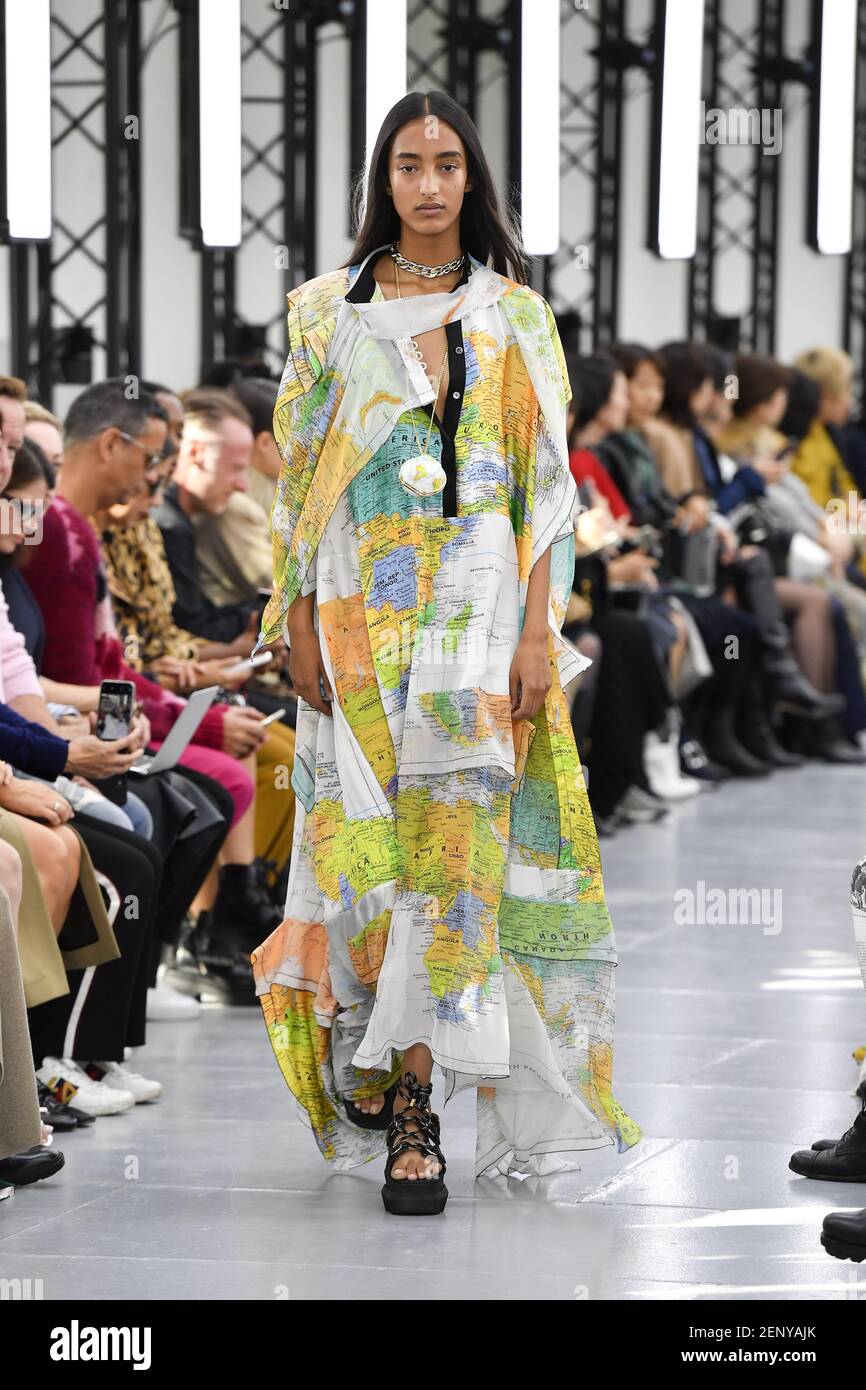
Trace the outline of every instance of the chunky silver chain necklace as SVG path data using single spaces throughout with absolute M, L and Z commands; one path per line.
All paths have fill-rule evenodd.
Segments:
M 392 258 L 401 269 L 415 275 L 429 279 L 440 277 L 462 268 L 465 258 L 465 253 L 461 253 L 459 257 L 445 264 L 438 266 L 428 266 L 405 258 L 399 251 L 395 242 L 390 246 L 390 254 Z

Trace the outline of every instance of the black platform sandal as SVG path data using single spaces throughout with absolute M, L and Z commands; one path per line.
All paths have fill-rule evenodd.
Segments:
M 360 1110 L 352 1101 L 344 1098 L 344 1107 L 349 1118 L 359 1128 L 371 1130 L 386 1130 L 391 1121 L 393 1110 L 393 1104 L 399 1082 L 395 1082 L 384 1094 L 384 1103 L 381 1111 L 374 1114 Z
M 422 1085 L 413 1072 L 402 1077 L 396 1088 L 408 1102 L 405 1108 L 394 1115 L 388 1128 L 388 1156 L 385 1168 L 385 1182 L 381 1190 L 384 1206 L 390 1214 L 422 1215 L 441 1213 L 447 1201 L 448 1191 L 444 1183 L 446 1163 L 439 1145 L 439 1117 L 429 1109 L 432 1084 Z M 391 1175 L 394 1162 L 406 1152 L 423 1153 L 438 1161 L 441 1169 L 434 1178 L 394 1179 Z M 407 1130 L 407 1121 L 415 1122 L 417 1129 Z

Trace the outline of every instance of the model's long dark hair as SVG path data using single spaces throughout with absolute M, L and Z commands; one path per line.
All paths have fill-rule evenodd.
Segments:
M 492 264 L 494 271 L 521 284 L 529 283 L 529 270 L 516 219 L 510 208 L 503 211 L 476 126 L 466 111 L 445 92 L 410 92 L 393 106 L 383 121 L 370 162 L 367 180 L 365 214 L 350 255 L 341 268 L 359 264 L 376 248 L 399 239 L 400 219 L 393 201 L 386 192 L 389 158 L 394 137 L 400 128 L 416 118 L 433 115 L 453 128 L 462 140 L 467 156 L 467 174 L 473 181 L 473 188 L 465 193 L 460 215 L 460 246 L 484 265 Z M 364 183 L 359 178 L 354 191 L 354 204 L 357 222 L 363 201 Z

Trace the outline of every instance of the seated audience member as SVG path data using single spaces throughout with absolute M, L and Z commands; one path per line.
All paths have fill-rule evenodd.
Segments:
M 806 434 L 799 443 L 792 466 L 795 473 L 804 481 L 815 501 L 824 509 L 833 498 L 847 499 L 849 493 L 859 496 L 858 485 L 844 464 L 842 428 L 849 422 L 852 403 L 853 362 L 848 354 L 838 348 L 818 347 L 800 354 L 795 360 L 795 367 L 818 385 L 820 395 L 818 412 Z
M 42 769 L 28 767 L 8 752 L 3 753 L 3 739 L 14 737 L 8 726 L 13 712 L 37 722 L 26 734 L 15 730 L 19 742 L 12 745 L 17 751 L 22 740 L 43 731 L 41 725 L 48 713 L 37 671 L 42 655 L 42 622 L 38 607 L 15 563 L 30 542 L 38 538 L 41 519 L 50 504 L 49 483 L 53 481 L 53 471 L 35 441 L 26 438 L 19 449 L 0 502 L 0 667 L 10 710 L 1 716 L 7 721 L 0 742 L 0 754 L 28 772 L 44 776 Z M 129 789 L 124 800 L 112 801 L 81 779 L 85 773 L 100 779 L 124 771 L 139 753 L 130 752 L 126 761 L 115 763 L 110 756 L 116 745 L 97 738 L 87 720 L 71 709 L 58 706 L 54 714 L 56 732 L 71 739 L 67 761 L 49 757 L 50 781 L 75 808 L 87 806 L 92 816 L 151 838 L 154 823 L 145 804 Z
M 24 993 L 16 937 L 22 886 L 22 867 L 16 851 L 0 841 L 0 1056 L 2 1060 L 0 1071 L 0 1201 L 13 1196 L 15 1185 L 25 1185 L 50 1176 L 64 1166 L 64 1154 L 57 1149 L 45 1147 L 45 1140 L 51 1136 L 51 1129 L 42 1124 L 27 1025 Z
M 681 755 L 684 770 L 705 780 L 717 780 L 716 765 L 738 776 L 758 776 L 775 766 L 796 766 L 802 759 L 780 746 L 765 713 L 760 686 L 755 619 L 715 594 L 717 542 L 711 521 L 712 502 L 697 493 L 678 504 L 664 487 L 645 429 L 655 421 L 666 392 L 661 360 L 643 344 L 614 344 L 609 350 L 628 380 L 628 427 L 602 440 L 597 447 L 598 457 L 624 491 L 635 525 L 653 527 L 658 534 L 659 578 L 666 592 L 675 595 L 697 624 L 713 667 L 713 677 L 686 694 L 682 702 L 684 731 Z M 727 658 L 730 637 L 737 637 L 739 657 L 735 663 Z M 710 766 L 706 766 L 704 748 L 710 755 Z
M 67 702 L 87 714 L 96 707 L 101 679 L 132 680 L 155 733 L 149 744 L 157 747 L 183 707 L 183 702 L 137 673 L 123 660 L 122 647 L 116 635 L 98 543 L 89 518 L 139 491 L 145 473 L 160 469 L 167 429 L 153 397 L 127 401 L 122 382 L 107 382 L 88 388 L 74 403 L 66 423 L 66 445 L 57 496 L 44 518 L 42 545 L 27 547 L 26 578 L 40 609 L 44 627 L 43 675 L 50 698 Z M 263 866 L 254 862 L 253 754 L 267 736 L 257 711 L 219 706 L 209 711 L 175 772 L 137 780 L 136 790 L 152 811 L 162 805 L 161 782 L 166 777 L 192 782 L 192 804 L 202 795 L 228 808 L 231 830 L 225 840 L 213 932 L 240 955 L 257 929 L 272 925 L 280 912 L 270 901 L 262 877 Z M 181 917 L 197 891 L 213 858 L 212 853 L 199 878 L 188 875 Z M 65 594 L 64 604 L 56 603 L 57 593 Z M 185 853 L 190 853 L 190 840 L 184 839 Z
M 685 794 L 678 774 L 672 777 L 670 767 L 655 769 L 653 735 L 665 722 L 674 702 L 671 687 L 672 652 L 682 648 L 682 633 L 665 608 L 657 607 L 649 616 L 649 591 L 655 588 L 655 561 L 638 546 L 623 556 L 615 553 L 620 543 L 609 511 L 611 544 L 596 555 L 577 558 L 574 591 L 590 606 L 586 622 L 601 643 L 601 662 L 589 731 L 590 801 L 603 834 L 622 821 L 657 818 L 664 810 L 661 787 L 666 800 Z M 611 494 L 625 524 L 631 518 L 594 456 L 593 448 L 607 431 L 624 424 L 627 402 L 621 375 L 607 354 L 569 358 L 568 373 L 575 394 L 569 406 L 569 457 L 581 499 L 604 509 Z M 639 612 L 625 612 L 611 603 L 612 585 L 645 586 L 648 596 Z M 581 630 L 570 623 L 565 636 L 574 638 Z M 697 782 L 688 781 L 688 795 L 698 792 Z M 671 742 L 669 753 L 677 759 L 676 742 Z M 574 711 L 580 713 L 580 699 Z
M 277 386 L 259 379 L 240 383 L 225 400 L 239 403 L 252 430 L 245 481 L 246 491 L 234 491 L 223 506 L 216 502 L 216 511 L 202 495 L 198 512 L 194 517 L 196 555 L 202 588 L 207 598 L 219 607 L 239 603 L 255 603 L 258 589 L 270 589 L 272 584 L 272 553 L 268 513 L 251 494 L 252 480 L 259 479 L 267 486 L 271 480 L 260 470 L 262 461 L 270 466 L 274 452 L 279 457 L 271 429 Z M 222 394 L 197 390 L 185 394 L 185 400 L 191 409 L 190 420 L 192 430 L 203 430 L 202 409 L 215 394 L 219 402 Z M 238 434 L 238 447 L 246 450 L 247 438 Z M 223 457 L 232 446 L 227 440 L 222 447 Z
M 739 561 L 733 572 L 742 574 L 744 557 L 751 571 L 758 560 L 771 565 L 776 598 L 790 621 L 793 643 L 801 668 L 821 691 L 838 691 L 843 703 L 841 712 L 824 710 L 817 719 L 795 697 L 787 724 L 789 733 L 802 751 L 827 761 L 858 762 L 862 759 L 856 736 L 866 727 L 866 698 L 855 645 L 842 600 L 816 586 L 812 579 L 788 567 L 809 545 L 808 540 L 776 525 L 767 501 L 769 490 L 776 488 L 786 475 L 786 451 L 781 446 L 763 459 L 755 458 L 754 441 L 763 426 L 742 422 L 739 442 L 727 439 L 742 451 L 736 460 L 717 448 L 722 432 L 738 422 L 725 419 L 719 401 L 726 356 L 711 347 L 707 351 L 716 387 L 715 407 L 705 414 L 694 433 L 703 457 L 712 461 L 704 470 L 711 485 L 716 477 L 729 478 L 731 490 L 744 467 L 761 476 L 763 494 L 741 499 L 728 516 L 740 540 Z M 762 394 L 766 418 L 777 418 L 779 401 L 778 381 L 768 380 L 763 358 L 758 360 L 758 381 L 753 372 L 750 387 L 753 399 Z M 744 599 L 761 622 L 762 604 L 755 596 L 755 572 L 749 574 L 750 591 Z M 789 398 L 792 373 L 785 369 L 784 394 Z M 754 410 L 759 415 L 763 404 L 758 398 Z
M 167 689 L 183 695 L 215 683 L 230 689 L 239 689 L 246 677 L 229 675 L 229 671 L 250 655 L 251 639 L 246 633 L 231 643 L 210 642 L 177 626 L 172 615 L 175 598 L 173 579 L 166 558 L 162 534 L 151 513 L 160 504 L 171 466 L 165 460 L 143 490 L 130 500 L 108 508 L 98 519 L 102 553 L 112 600 L 115 623 L 129 665 Z
M 785 454 L 783 475 L 778 484 L 768 489 L 768 503 L 777 522 L 794 533 L 803 533 L 819 545 L 827 555 L 826 582 L 844 601 L 848 617 L 853 616 L 842 590 L 833 586 L 844 583 L 847 589 L 855 585 L 862 591 L 866 583 L 856 564 L 858 537 L 852 534 L 847 511 L 847 498 L 843 504 L 841 525 L 829 510 L 819 506 L 802 478 L 793 471 L 793 455 Z M 781 435 L 794 452 L 809 432 L 819 412 L 820 390 L 816 382 L 795 369 L 791 378 L 788 409 L 778 428 Z M 818 574 L 826 572 L 819 567 Z M 856 621 L 860 624 L 859 612 Z
M 273 417 L 280 381 L 256 377 L 239 380 L 231 386 L 231 392 L 249 412 L 252 422 L 254 438 L 248 473 L 248 493 L 269 518 L 276 493 L 276 488 L 282 465 L 282 459 L 273 432 Z
M 164 455 L 171 463 L 172 469 L 176 461 L 182 436 L 184 416 L 184 408 L 179 396 L 169 388 L 159 383 L 144 380 L 141 384 L 141 389 L 153 396 L 165 415 L 167 430 L 167 436 Z
M 752 353 L 738 353 L 734 359 L 733 374 L 737 388 L 732 400 L 732 415 L 726 423 L 716 422 L 713 440 L 715 451 L 706 448 L 702 455 L 706 476 L 720 510 L 727 514 L 738 506 L 765 495 L 767 486 L 778 482 L 785 470 L 780 462 L 763 457 L 753 446 L 759 431 L 777 428 L 786 411 L 791 371 L 771 357 Z M 729 478 L 724 479 L 717 454 L 726 454 L 736 461 L 737 466 Z
M 184 402 L 185 412 L 183 434 L 174 476 L 154 514 L 163 535 L 164 546 L 175 589 L 174 619 L 178 626 L 213 642 L 231 643 L 243 635 L 250 637 L 250 651 L 258 634 L 258 617 L 253 598 L 229 604 L 215 604 L 204 592 L 197 549 L 196 522 L 201 516 L 221 514 L 233 494 L 246 490 L 247 465 L 252 444 L 252 431 L 246 410 L 229 394 L 209 391 L 189 393 Z
M 609 355 L 600 353 L 588 357 L 572 358 L 569 369 L 579 374 L 580 398 L 571 408 L 574 426 L 569 458 L 571 472 L 578 484 L 592 483 L 607 504 L 614 521 L 630 522 L 629 508 L 618 486 L 593 450 L 598 443 L 620 429 L 628 408 L 628 394 L 626 378 Z
M 149 509 L 159 503 L 162 478 L 155 478 L 153 494 L 147 488 L 127 502 L 111 507 L 95 518 L 100 531 L 107 578 L 119 631 L 123 638 L 129 666 L 160 682 L 184 689 L 215 682 L 232 686 L 232 678 L 226 675 L 225 662 L 193 660 L 189 655 L 221 649 L 175 627 L 171 615 L 173 588 L 164 553 L 161 533 L 149 516 Z M 289 726 L 279 721 L 269 727 L 265 741 L 256 750 L 255 844 L 256 860 L 273 866 L 266 874 L 268 881 L 276 884 L 290 857 L 294 824 L 295 795 L 280 772 L 292 769 L 296 736 Z M 250 678 L 235 677 L 235 686 Z M 237 663 L 238 657 L 229 658 L 229 666 Z
M 811 720 L 831 718 L 844 706 L 844 700 L 834 694 L 835 639 L 828 595 L 809 586 L 775 578 L 769 554 L 756 543 L 741 541 L 726 518 L 716 511 L 710 513 L 720 535 L 719 592 L 724 599 L 736 600 L 757 620 L 762 666 L 767 682 L 767 698 L 774 707 L 783 707 Z M 665 397 L 659 419 L 645 431 L 656 456 L 664 484 L 680 504 L 697 493 L 716 507 L 713 485 L 722 472 L 713 458 L 714 436 L 725 422 L 718 402 L 728 376 L 725 357 L 696 342 L 664 344 L 657 354 L 665 372 Z M 794 615 L 794 633 L 789 633 L 783 610 Z
M 16 377 L 0 376 L 0 410 L 4 423 L 4 436 L 10 462 L 14 462 L 15 455 L 24 437 L 26 421 L 25 406 L 27 395 L 26 383 Z
M 56 471 L 62 463 L 63 443 L 62 423 L 57 416 L 36 402 L 28 400 L 25 403 L 25 417 L 24 438 L 35 442 L 40 448 L 52 470 Z
M 165 855 L 138 835 L 126 832 L 116 814 L 103 814 L 111 804 L 82 778 L 103 778 L 124 772 L 140 753 L 147 738 L 138 718 L 126 739 L 106 742 L 97 737 L 86 720 L 83 729 L 57 725 L 48 708 L 23 638 L 11 624 L 5 600 L 0 600 L 0 677 L 8 704 L 0 702 L 0 754 L 27 780 L 11 782 L 1 803 L 60 826 L 70 817 L 70 801 L 76 808 L 74 831 L 83 844 L 74 846 L 79 862 L 78 880 L 81 891 L 73 898 L 65 929 L 78 945 L 92 939 L 94 924 L 98 943 L 106 912 L 92 874 L 95 867 L 100 883 L 110 886 L 114 902 L 136 900 L 135 920 L 119 919 L 111 951 L 112 968 L 92 982 L 86 970 L 98 961 L 80 949 L 65 957 L 70 981 L 47 995 L 41 967 L 34 983 L 25 969 L 25 994 L 33 1009 L 31 1021 L 34 1054 L 53 1070 L 60 1054 L 70 1076 L 79 1044 L 89 1065 L 123 1063 L 124 1047 L 142 1045 L 145 1007 L 158 904 L 162 923 L 179 922 L 187 901 L 182 893 L 195 891 L 200 858 L 204 854 L 203 875 L 224 834 L 222 823 L 193 835 L 178 851 Z M 0 478 L 30 476 L 34 486 L 28 512 L 45 503 L 49 465 L 37 465 L 38 446 L 26 439 L 20 446 L 10 475 L 0 432 Z M 49 843 L 44 830 L 35 824 L 25 826 L 43 880 L 74 870 L 63 842 Z M 133 816 L 136 826 L 152 834 L 153 820 L 144 804 L 130 795 L 126 805 L 134 804 L 145 817 Z M 8 551 L 26 538 L 4 528 L 0 549 Z M 45 896 L 50 905 L 63 889 L 46 885 Z M 38 925 L 35 912 L 25 914 L 26 927 Z M 183 824 L 189 822 L 190 803 L 183 799 Z M 9 813 L 3 823 L 9 833 L 17 818 Z M 98 1107 L 106 1103 L 95 1090 L 89 1099 Z M 76 1074 L 76 1084 L 94 1085 Z M 7 505 L 4 520 L 15 514 Z M 178 879 L 185 885 L 178 897 Z M 177 859 L 183 857 L 182 878 Z M 106 1013 L 106 998 L 114 1005 Z

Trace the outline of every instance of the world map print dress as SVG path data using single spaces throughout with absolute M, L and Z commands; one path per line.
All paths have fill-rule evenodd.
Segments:
M 574 568 L 573 489 L 564 451 L 565 403 L 571 392 L 552 312 L 541 297 L 470 259 L 460 285 L 408 308 L 384 299 L 370 272 L 378 250 L 362 264 L 307 283 L 290 296 L 290 352 L 274 422 L 285 461 L 271 522 L 275 545 L 275 590 L 260 640 L 272 640 L 295 593 L 316 591 L 314 621 L 334 698 L 330 718 L 299 700 L 293 785 L 298 805 L 284 921 L 252 956 L 256 985 L 276 1059 L 325 1159 L 341 1170 L 385 1154 L 385 1134 L 353 1126 L 342 1103 L 382 1092 L 399 1076 L 404 1048 L 425 1042 L 444 1076 L 445 1101 L 464 1087 L 477 1088 L 476 1174 L 547 1172 L 574 1165 L 578 1151 L 615 1144 L 623 1151 L 642 1136 L 612 1094 L 615 944 L 603 889 L 598 846 L 562 687 L 586 664 L 559 636 Z M 532 564 L 551 544 L 550 692 L 533 720 L 512 721 L 509 680 Z M 433 414 L 433 389 L 411 354 L 408 334 L 436 322 L 446 325 L 451 393 L 441 421 Z M 399 465 L 427 443 L 441 462 L 449 479 L 445 492 L 417 498 L 399 482 Z M 363 423 L 383 396 L 390 407 L 373 431 Z

